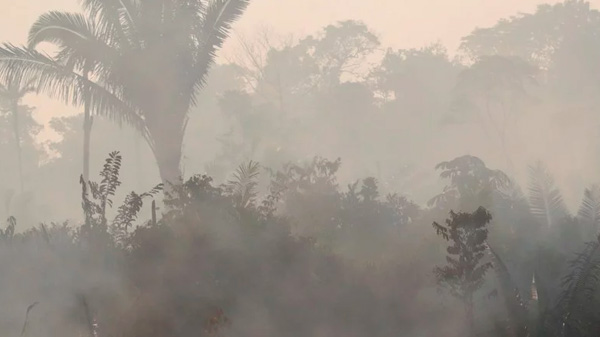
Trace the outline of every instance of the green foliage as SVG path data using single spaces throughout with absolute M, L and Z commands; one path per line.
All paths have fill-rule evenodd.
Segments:
M 532 214 L 537 218 L 540 223 L 550 228 L 556 225 L 566 217 L 568 213 L 560 192 L 556 187 L 552 177 L 542 163 L 538 162 L 535 166 L 530 166 L 529 200 Z
M 487 271 L 493 266 L 492 262 L 483 262 L 487 248 L 486 242 L 488 234 L 486 226 L 492 219 L 491 215 L 484 207 L 480 207 L 473 213 L 458 212 L 460 213 L 450 212 L 450 218 L 446 220 L 446 227 L 433 221 L 433 226 L 437 234 L 450 243 L 447 248 L 446 265 L 441 267 L 435 267 L 434 272 L 438 284 L 447 287 L 451 294 L 463 302 L 466 314 L 467 324 L 470 334 L 474 334 L 473 319 L 473 297 L 476 291 L 482 287 Z
M 491 216 L 488 211 L 481 207 L 473 213 L 455 213 L 451 211 L 450 218 L 446 220 L 446 227 L 435 222 L 433 224 L 437 234 L 452 244 L 447 249 L 448 255 L 447 260 L 449 265 L 435 268 L 436 278 L 441 285 L 448 286 L 452 294 L 462 300 L 472 301 L 473 293 L 482 286 L 486 272 L 493 266 L 490 262 L 482 263 L 487 247 L 486 242 L 488 232 L 486 225 L 491 221 Z
M 451 62 L 448 57 L 446 48 L 439 44 L 434 44 L 418 50 L 388 50 L 379 66 L 372 75 L 377 84 L 376 88 L 398 105 L 402 104 L 404 109 L 413 109 L 417 112 L 428 113 L 427 109 L 434 109 L 439 110 L 444 109 L 449 99 L 449 94 L 455 83 L 460 66 Z M 418 101 L 426 98 L 431 101 Z
M 317 326 L 327 326 L 337 332 L 343 322 L 362 334 L 390 335 L 374 327 L 399 331 L 420 325 L 416 318 L 426 312 L 414 290 L 424 291 L 431 245 L 425 236 L 421 249 L 410 248 L 423 219 L 436 214 L 434 210 L 421 209 L 400 194 L 383 195 L 375 178 L 363 178 L 340 191 L 336 175 L 341 162 L 317 158 L 306 164 L 288 164 L 282 171 L 271 171 L 271 185 L 265 196 L 257 184 L 259 166 L 256 162 L 243 163 L 227 184 L 215 185 L 210 177 L 195 175 L 174 189 L 163 218 L 137 223 L 145 202 L 159 195 L 161 184 L 145 193 L 129 193 L 111 223 L 106 218 L 120 184 L 121 155 L 113 151 L 109 156 L 100 174 L 100 183 L 90 181 L 82 185 L 82 200 L 87 222 L 73 232 L 63 226 L 39 227 L 22 234 L 14 232 L 14 222 L 1 232 L 0 249 L 11 243 L 14 254 L 30 241 L 53 261 L 64 263 L 84 263 L 127 280 L 126 285 L 145 295 L 122 298 L 126 306 L 99 298 L 119 292 L 103 285 L 98 290 L 88 285 L 82 295 L 89 308 L 88 315 L 79 301 L 77 305 L 82 332 L 91 321 L 96 322 L 99 335 L 120 332 L 125 336 L 166 335 L 181 331 L 205 334 L 237 332 L 245 318 L 239 314 L 241 297 L 254 304 L 268 297 L 269 301 L 261 302 L 273 323 L 273 335 L 293 330 L 308 334 Z M 547 246 L 535 252 L 539 258 L 533 267 L 526 258 L 511 252 L 520 247 L 504 237 L 501 242 L 503 255 L 509 252 L 510 264 L 505 263 L 498 252 L 488 247 L 490 212 L 480 207 L 474 213 L 452 212 L 445 225 L 434 223 L 435 231 L 448 242 L 446 265 L 435 268 L 437 281 L 464 302 L 468 315 L 472 315 L 477 291 L 482 289 L 489 269 L 494 267 L 506 310 L 496 317 L 494 333 L 520 337 L 536 333 L 552 336 L 564 330 L 574 337 L 594 329 L 598 320 L 595 316 L 597 280 L 597 243 L 591 244 L 572 264 L 573 268 L 564 279 L 564 293 L 561 297 L 551 282 L 566 265 L 557 249 Z M 444 164 L 445 175 L 463 194 L 493 184 L 494 172 L 481 165 L 470 166 L 452 165 Z M 528 287 L 533 273 L 539 293 L 539 310 L 536 301 L 521 297 L 524 292 L 520 279 L 526 278 Z M 500 208 L 505 212 L 516 212 L 511 203 L 522 199 L 518 195 Z M 316 226 L 313 232 L 294 232 L 299 224 Z M 582 206 L 581 221 L 590 218 L 590 206 Z M 440 309 L 438 318 L 455 317 L 453 313 Z M 584 205 L 592 205 L 593 196 L 589 188 Z M 318 312 L 307 313 L 303 307 L 320 307 Z M 494 325 L 477 322 L 484 331 Z
M 236 207 L 243 209 L 245 208 L 254 206 L 257 195 L 256 186 L 257 188 L 257 181 L 260 171 L 259 163 L 250 161 L 246 164 L 240 165 L 234 174 L 233 179 L 228 181 L 226 185 L 226 189 L 235 199 Z
M 86 182 L 81 175 L 80 182 L 82 189 L 82 206 L 86 219 L 85 223 L 89 228 L 96 227 L 106 228 L 107 224 L 107 219 L 106 214 L 107 206 L 112 207 L 112 200 L 117 188 L 121 183 L 119 180 L 119 173 L 121 166 L 122 157 L 117 151 L 110 153 L 100 174 L 102 179 L 100 183 L 89 181 Z
M 589 188 L 585 188 L 583 199 L 581 203 L 580 207 L 578 211 L 577 217 L 583 226 L 585 231 L 585 235 L 595 235 L 600 228 L 600 186 L 594 185 Z
M 112 235 L 119 241 L 123 242 L 127 236 L 128 230 L 132 227 L 133 223 L 137 220 L 139 212 L 141 211 L 145 199 L 149 198 L 153 198 L 162 191 L 162 184 L 159 184 L 149 191 L 139 194 L 133 191 L 127 195 L 122 205 L 117 209 L 117 214 L 113 220 L 111 227 Z M 155 206 L 154 199 L 152 203 L 153 218 L 152 223 L 156 223 Z
M 566 274 L 562 280 L 563 291 L 556 306 L 554 313 L 561 324 L 561 329 L 564 336 L 596 336 L 600 330 L 600 317 L 598 313 L 599 308 L 597 296 L 600 283 L 600 262 L 598 254 L 598 249 L 600 245 L 598 241 L 594 241 L 586 244 L 585 248 L 577 254 L 575 259 L 570 262 L 570 272 Z
M 245 0 L 215 0 L 205 3 L 198 1 L 155 2 L 86 0 L 82 2 L 86 14 L 76 14 L 53 11 L 40 16 L 30 30 L 28 48 L 5 44 L 0 50 L 0 78 L 18 83 L 30 83 L 35 89 L 75 105 L 85 104 L 87 113 L 106 116 L 120 123 L 127 122 L 145 137 L 157 160 L 163 182 L 180 183 L 181 149 L 189 110 L 196 102 L 198 93 L 205 84 L 208 72 L 214 61 L 217 51 L 223 44 L 229 33 L 232 23 L 243 13 L 249 2 Z M 58 47 L 57 55 L 53 58 L 34 49 L 45 41 Z
M 82 189 L 82 207 L 85 217 L 85 222 L 80 230 L 80 234 L 86 237 L 90 240 L 100 239 L 105 244 L 110 241 L 114 241 L 122 243 L 126 242 L 128 230 L 137 219 L 139 213 L 143 205 L 144 199 L 153 198 L 162 190 L 162 184 L 159 184 L 147 192 L 139 194 L 132 191 L 126 196 L 122 205 L 117 208 L 117 214 L 109 225 L 107 214 L 107 210 L 113 206 L 113 198 L 118 188 L 121 184 L 119 177 L 122 161 L 122 157 L 117 150 L 110 153 L 99 175 L 102 178 L 99 184 L 93 181 L 85 181 L 81 175 L 80 181 Z M 112 239 L 107 238 L 110 232 Z
M 230 119 L 232 132 L 221 137 L 223 150 L 208 173 L 166 185 L 165 214 L 157 214 L 156 202 L 162 183 L 145 193 L 129 192 L 111 222 L 108 218 L 121 183 L 121 156 L 112 152 L 97 182 L 81 181 L 85 223 L 73 231 L 65 226 L 39 227 L 17 234 L 14 216 L 0 233 L 2 284 L 25 284 L 27 291 L 1 294 L 0 303 L 25 303 L 1 296 L 40 295 L 62 315 L 73 289 L 62 289 L 73 282 L 84 300 L 73 306 L 75 324 L 99 321 L 100 330 L 85 328 L 71 335 L 127 336 L 210 335 L 397 335 L 448 335 L 435 328 L 455 319 L 454 311 L 439 307 L 437 296 L 429 303 L 429 269 L 435 259 L 424 225 L 450 209 L 470 212 L 483 205 L 495 217 L 488 234 L 489 213 L 481 208 L 472 213 L 452 213 L 445 226 L 435 223 L 437 233 L 449 241 L 447 266 L 436 268 L 438 278 L 471 307 L 492 263 L 506 309 L 492 318 L 500 331 L 511 337 L 533 334 L 570 336 L 597 335 L 597 242 L 591 243 L 573 261 L 561 288 L 557 281 L 569 269 L 564 255 L 599 230 L 600 195 L 596 186 L 586 189 L 577 217 L 570 215 L 552 177 L 542 165 L 532 166 L 528 201 L 503 171 L 489 169 L 477 156 L 462 156 L 436 166 L 448 186 L 423 209 L 406 197 L 392 192 L 407 180 L 424 191 L 423 180 L 408 176 L 418 169 L 407 169 L 398 176 L 379 171 L 393 166 L 412 167 L 435 158 L 426 157 L 457 145 L 448 141 L 457 126 L 436 127 L 450 107 L 457 121 L 475 111 L 482 127 L 470 131 L 496 132 L 502 143 L 516 140 L 517 121 L 524 102 L 532 102 L 530 89 L 538 73 L 544 74 L 539 93 L 552 104 L 556 92 L 594 102 L 595 96 L 578 96 L 598 86 L 588 74 L 597 73 L 599 15 L 583 0 L 540 6 L 536 14 L 516 16 L 489 29 L 479 29 L 463 40 L 463 50 L 471 59 L 469 64 L 453 62 L 439 44 L 417 50 L 388 51 L 380 65 L 366 66 L 366 59 L 379 49 L 379 39 L 361 22 L 347 21 L 325 27 L 320 33 L 274 49 L 266 40 L 264 59 L 253 59 L 253 70 L 227 65 L 247 76 L 247 87 L 231 85 L 237 91 L 200 93 L 216 51 L 249 1 L 183 1 L 83 0 L 84 14 L 51 12 L 41 16 L 31 28 L 28 48 L 6 44 L 0 50 L 0 77 L 29 90 L 41 91 L 74 104 L 90 103 L 92 113 L 130 124 L 146 137 L 166 183 L 179 174 L 182 143 L 190 107 L 205 99 L 214 106 L 200 105 L 199 110 L 219 109 Z M 50 149 L 59 155 L 42 178 L 57 184 L 50 195 L 66 186 L 51 170 L 65 172 L 75 145 L 73 127 L 79 120 L 72 118 L 53 123 L 61 135 L 71 135 Z M 318 157 L 305 163 L 288 160 L 312 156 L 315 150 L 342 155 L 352 172 L 378 172 L 345 186 L 338 181 L 341 161 Z M 36 163 L 40 162 L 32 140 L 39 130 L 28 107 L 20 107 L 21 128 L 14 128 Z M 30 195 L 6 194 L 6 216 L 22 214 L 31 209 Z M 262 191 L 259 163 L 272 168 L 268 191 Z M 48 41 L 59 48 L 54 58 L 32 48 Z M 539 301 L 524 297 L 535 274 Z M 31 335 L 66 335 L 50 326 Z M 152 200 L 151 221 L 143 221 L 145 203 Z M 105 285 L 105 275 L 118 280 L 118 288 Z M 47 314 L 42 318 L 61 326 L 60 318 Z M 495 251 L 484 257 L 487 236 Z M 3 125 L 10 125 L 12 113 L 0 116 Z M 0 328 L 15 319 L 0 317 Z M 228 182 L 224 176 L 242 162 Z M 430 137 L 432 125 L 442 136 Z M 7 131 L 0 144 L 9 144 Z M 217 130 L 217 121 L 205 128 Z M 101 243 L 89 250 L 88 242 Z M 402 158 L 380 162 L 383 157 Z
M 445 162 L 441 162 L 436 166 L 436 170 L 441 170 L 440 177 L 449 180 L 450 184 L 445 187 L 443 192 L 429 200 L 428 205 L 444 209 L 448 209 L 458 207 L 463 210 L 473 209 L 477 208 L 476 203 L 482 203 L 489 207 L 491 204 L 491 194 L 507 186 L 511 181 L 503 171 L 488 169 L 482 160 L 473 156 L 467 155 Z

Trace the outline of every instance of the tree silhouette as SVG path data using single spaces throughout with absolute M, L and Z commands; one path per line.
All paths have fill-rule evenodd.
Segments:
M 434 271 L 438 284 L 448 287 L 451 294 L 463 302 L 470 335 L 474 334 L 474 310 L 473 295 L 483 285 L 486 272 L 492 267 L 492 262 L 482 262 L 487 248 L 486 242 L 488 234 L 486 226 L 491 220 L 491 215 L 485 208 L 481 207 L 472 213 L 462 212 L 458 213 L 450 212 L 450 218 L 446 220 L 446 227 L 434 221 L 433 226 L 438 234 L 451 244 L 447 248 L 447 265 L 435 268 Z
M 0 49 L 0 77 L 16 79 L 18 83 L 31 81 L 35 88 L 73 104 L 89 103 L 90 114 L 106 115 L 119 122 L 128 122 L 143 134 L 153 151 L 163 182 L 177 185 L 181 180 L 180 165 L 183 139 L 190 107 L 196 103 L 197 94 L 204 84 L 218 48 L 223 44 L 234 21 L 242 14 L 249 2 L 245 0 L 215 0 L 208 3 L 200 1 L 114 1 L 84 0 L 85 14 L 50 12 L 41 16 L 32 26 L 29 36 L 29 46 L 35 46 L 42 42 L 49 42 L 57 46 L 59 50 L 54 59 L 33 49 L 6 44 Z M 87 69 L 93 69 L 88 78 Z
M 532 85 L 537 83 L 535 76 L 537 71 L 535 67 L 519 59 L 503 57 L 495 55 L 482 57 L 474 64 L 460 73 L 455 88 L 456 100 L 453 108 L 473 113 L 491 142 L 493 137 L 499 141 L 501 149 L 506 157 L 508 165 L 511 169 L 513 164 L 507 148 L 507 140 L 511 138 L 509 132 L 516 127 L 518 107 L 531 99 L 527 89 Z
M 0 98 L 4 100 L 6 105 L 6 109 L 12 114 L 12 124 L 15 141 L 20 187 L 20 191 L 23 192 L 24 188 L 23 167 L 22 150 L 21 141 L 20 112 L 24 107 L 20 104 L 22 99 L 26 94 L 34 92 L 36 90 L 31 86 L 31 82 L 27 83 L 21 83 L 14 81 L 9 81 L 3 85 L 0 85 Z
M 483 204 L 487 206 L 491 206 L 490 194 L 509 185 L 510 179 L 504 172 L 487 168 L 485 164 L 480 158 L 474 156 L 466 155 L 451 160 L 439 163 L 436 167 L 437 170 L 441 170 L 440 177 L 449 180 L 449 184 L 444 188 L 443 192 L 432 198 L 428 201 L 429 205 L 447 209 L 459 206 L 460 210 L 475 209 L 475 203 Z
M 420 49 L 388 50 L 380 64 L 371 75 L 376 83 L 377 88 L 395 110 L 405 111 L 418 116 L 429 115 L 433 117 L 444 109 L 450 99 L 451 89 L 455 84 L 457 75 L 463 66 L 449 59 L 446 49 L 437 43 Z

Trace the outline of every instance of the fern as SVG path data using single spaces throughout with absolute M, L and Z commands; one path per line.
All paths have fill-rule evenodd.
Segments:
M 107 222 L 106 217 L 106 210 L 107 206 L 112 207 L 112 200 L 117 188 L 121 183 L 119 180 L 119 176 L 122 158 L 118 151 L 115 151 L 110 153 L 105 162 L 103 169 L 100 173 L 102 179 L 100 184 L 92 181 L 85 181 L 81 175 L 80 182 L 82 186 L 82 207 L 84 211 L 86 219 L 86 225 L 90 226 L 97 225 L 106 226 Z M 91 200 L 88 194 L 91 193 Z
M 144 199 L 153 197 L 162 191 L 163 184 L 159 184 L 149 191 L 141 194 L 132 191 L 126 197 L 122 205 L 118 209 L 117 214 L 112 223 L 111 229 L 113 236 L 117 238 L 117 240 L 122 241 L 124 240 L 128 230 L 132 225 L 135 220 L 137 220 L 138 215 L 143 205 Z
M 538 220 L 541 224 L 545 224 L 548 227 L 552 227 L 559 221 L 568 214 L 567 210 L 559 190 L 555 185 L 554 180 L 542 163 L 540 161 L 535 165 L 529 167 L 530 180 L 529 191 L 529 199 L 531 212 Z
M 79 230 L 79 235 L 85 236 L 89 242 L 102 245 L 110 242 L 111 238 L 109 237 L 108 224 L 106 215 L 107 207 L 112 207 L 112 198 L 115 194 L 117 187 L 122 183 L 118 180 L 121 166 L 121 155 L 116 151 L 110 153 L 100 174 L 101 182 L 87 181 L 80 175 L 80 182 L 82 189 L 82 206 L 85 217 L 85 223 Z
M 580 207 L 578 213 L 577 217 L 586 227 L 592 231 L 597 231 L 600 227 L 600 186 L 594 185 L 589 188 L 586 188 L 584 192 L 584 196 Z
M 234 199 L 237 208 L 247 208 L 255 205 L 257 194 L 256 188 L 258 184 L 257 181 L 260 171 L 259 163 L 250 161 L 246 164 L 240 165 L 234 174 L 232 179 L 227 182 L 226 189 Z
M 117 188 L 121 183 L 119 180 L 119 174 L 121 166 L 121 162 L 122 158 L 118 151 L 110 153 L 104 165 L 103 169 L 100 173 L 102 180 L 99 186 L 98 192 L 100 193 L 101 204 L 104 212 L 107 204 L 112 207 L 112 201 L 111 197 L 115 194 Z
M 562 283 L 563 291 L 560 297 L 556 308 L 557 314 L 562 320 L 563 333 L 569 335 L 573 332 L 577 332 L 579 336 L 592 336 L 598 327 L 593 326 L 594 322 L 598 322 L 598 318 L 596 313 L 597 309 L 593 300 L 600 281 L 600 266 L 599 253 L 600 243 L 597 241 L 587 243 L 583 251 L 577 254 L 576 258 L 571 263 L 570 272 L 563 278 Z

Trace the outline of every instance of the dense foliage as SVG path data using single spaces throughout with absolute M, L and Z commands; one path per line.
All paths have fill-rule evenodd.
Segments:
M 517 15 L 464 37 L 455 59 L 438 43 L 418 49 L 385 49 L 376 33 L 360 21 L 334 22 L 315 34 L 287 40 L 265 34 L 253 40 L 239 36 L 240 54 L 211 68 L 218 50 L 249 0 L 82 0 L 83 13 L 50 12 L 41 16 L 30 30 L 28 46 L 0 46 L 0 175 L 1 217 L 8 220 L 0 235 L 0 335 L 9 336 L 163 337 L 168 336 L 451 336 L 558 336 L 565 337 L 598 336 L 600 329 L 600 189 L 597 174 L 600 167 L 597 62 L 600 51 L 600 12 L 581 0 L 539 6 L 534 13 Z M 52 119 L 46 126 L 36 120 L 36 109 L 25 104 L 28 93 L 43 92 L 84 109 L 82 114 Z M 40 138 L 45 127 L 59 136 L 44 143 Z M 41 49 L 48 41 L 58 49 L 50 54 Z M 87 168 L 103 166 L 97 178 Z
M 93 334 L 97 336 L 234 335 L 364 335 L 391 336 L 403 331 L 410 335 L 428 334 L 461 335 L 466 311 L 473 333 L 496 337 L 515 330 L 519 336 L 560 334 L 567 327 L 569 336 L 592 335 L 598 320 L 593 314 L 598 281 L 597 241 L 584 245 L 580 233 L 592 219 L 590 208 L 597 202 L 587 190 L 580 214 L 554 223 L 561 238 L 535 219 L 537 198 L 524 201 L 493 187 L 498 199 L 490 204 L 490 212 L 481 207 L 472 213 L 456 213 L 438 206 L 424 210 L 399 195 L 380 196 L 376 179 L 368 178 L 340 190 L 334 174 L 341 163 L 318 158 L 304 166 L 288 165 L 286 170 L 269 173 L 254 162 L 242 165 L 227 184 L 217 185 L 207 175 L 194 175 L 167 196 L 168 212 L 159 211 L 153 199 L 161 194 L 162 184 L 144 193 L 131 193 L 118 208 L 112 200 L 120 184 L 121 155 L 114 151 L 107 159 L 98 182 L 82 180 L 82 206 L 86 219 L 81 225 L 49 224 L 18 232 L 17 219 L 11 218 L 6 229 L 0 232 L 3 272 L 0 282 L 15 291 L 1 292 L 2 301 L 15 304 L 3 310 L 2 332 L 12 336 L 24 329 L 29 336 Z M 436 283 L 446 284 L 467 310 L 447 310 L 435 303 L 441 299 L 453 303 L 454 299 L 436 291 Z M 478 158 L 462 157 L 450 162 L 477 162 L 480 170 L 466 174 L 475 177 L 491 171 Z M 504 219 L 525 213 L 518 237 Z M 436 233 L 449 240 L 447 266 L 432 268 L 440 264 L 444 246 L 435 238 Z M 451 215 L 444 226 L 434 222 L 435 231 L 425 224 L 447 212 Z M 571 252 L 561 249 L 561 244 L 583 249 L 574 262 L 569 264 Z M 266 191 L 258 185 L 260 174 L 272 177 Z M 505 205 L 524 203 L 525 208 L 504 209 Z M 479 180 L 469 179 L 465 186 L 475 189 Z M 107 212 L 114 207 L 116 214 L 111 221 Z M 522 239 L 538 243 L 523 247 Z M 437 317 L 433 323 L 421 318 L 425 316 Z M 564 274 L 563 285 L 555 283 Z M 515 316 L 515 308 L 524 312 Z M 486 273 L 493 266 L 495 274 Z M 468 194 L 457 198 L 471 199 Z

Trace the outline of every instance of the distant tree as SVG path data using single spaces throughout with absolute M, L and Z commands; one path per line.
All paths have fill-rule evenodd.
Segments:
M 341 203 L 339 213 L 340 223 L 332 238 L 334 248 L 343 255 L 350 257 L 358 261 L 378 262 L 391 260 L 395 254 L 391 248 L 409 225 L 415 222 L 420 214 L 420 207 L 404 196 L 397 194 L 389 194 L 383 198 L 376 179 L 371 176 L 348 186 L 348 190 L 341 195 Z
M 351 21 L 343 21 L 336 24 L 325 27 L 322 37 L 315 40 L 310 37 L 304 40 L 310 49 L 314 48 L 314 57 L 322 77 L 323 83 L 326 87 L 332 87 L 340 83 L 346 75 L 355 80 L 365 73 L 365 64 L 366 58 L 376 50 L 380 44 L 378 37 L 362 22 L 349 20 Z
M 301 164 L 291 162 L 284 165 L 282 169 L 271 173 L 270 193 L 275 206 L 279 211 L 294 219 L 292 230 L 294 234 L 316 237 L 324 232 L 326 236 L 334 230 L 339 223 L 340 196 L 339 187 L 336 175 L 341 164 L 340 158 L 334 161 L 319 157 L 315 157 L 312 161 Z
M 472 63 L 480 60 L 484 57 L 496 55 L 507 57 L 518 57 L 533 65 L 547 73 L 547 81 L 557 88 L 559 93 L 563 94 L 561 98 L 572 99 L 584 93 L 589 95 L 593 92 L 597 92 L 598 84 L 590 74 L 598 71 L 597 59 L 600 54 L 600 11 L 591 8 L 589 1 L 577 0 L 565 0 L 552 5 L 548 4 L 539 5 L 533 14 L 520 14 L 501 20 L 494 27 L 476 29 L 469 35 L 463 38 L 460 50 L 467 60 Z
M 456 78 L 462 66 L 451 61 L 445 48 L 437 43 L 421 49 L 397 50 L 388 50 L 380 64 L 371 75 L 377 90 L 392 107 L 403 112 L 422 114 L 432 114 L 441 112 L 449 102 L 451 90 L 455 84 Z
M 507 140 L 511 139 L 510 132 L 516 127 L 520 110 L 524 103 L 531 102 L 530 88 L 537 83 L 535 76 L 537 72 L 536 68 L 519 59 L 496 56 L 484 56 L 471 66 L 465 69 L 459 74 L 454 91 L 455 98 L 452 108 L 455 113 L 471 114 L 473 119 L 480 124 L 490 141 L 498 140 L 510 168 L 512 164 L 507 147 Z
M 476 29 L 470 34 L 462 39 L 460 51 L 473 62 L 484 56 L 496 55 L 520 57 L 544 69 L 549 68 L 554 54 L 560 48 L 562 43 L 568 43 L 566 38 L 573 28 L 582 29 L 587 29 L 600 23 L 600 13 L 596 10 L 591 9 L 589 1 L 579 0 L 568 0 L 553 4 L 540 4 L 533 14 L 523 13 L 499 21 L 494 27 Z
M 0 97 L 3 101 L 2 104 L 4 105 L 3 110 L 10 111 L 12 118 L 12 125 L 16 150 L 20 187 L 20 191 L 23 192 L 24 188 L 22 144 L 21 133 L 23 132 L 21 129 L 21 114 L 24 109 L 28 108 L 21 105 L 21 101 L 24 96 L 35 91 L 31 83 L 21 83 L 14 81 L 9 81 L 5 84 L 0 86 Z
M 494 170 L 487 168 L 484 162 L 477 157 L 466 155 L 451 160 L 439 163 L 436 167 L 437 170 L 441 170 L 440 177 L 449 180 L 449 184 L 444 189 L 442 193 L 430 199 L 428 203 L 431 206 L 435 206 L 444 209 L 449 209 L 457 207 L 462 210 L 474 209 L 477 203 L 483 203 L 490 208 L 491 204 L 491 194 L 505 187 L 510 183 L 510 179 L 505 173 L 500 170 Z
M 281 111 L 293 111 L 299 107 L 310 107 L 312 102 L 308 99 L 321 92 L 327 92 L 345 80 L 359 80 L 365 77 L 369 70 L 365 63 L 367 57 L 375 52 L 380 44 L 379 39 L 364 23 L 350 20 L 326 26 L 319 34 L 305 37 L 293 45 L 285 44 L 280 48 L 273 48 L 268 52 L 255 90 L 257 94 L 277 104 Z
M 473 298 L 476 291 L 483 285 L 487 271 L 492 267 L 492 263 L 483 261 L 487 247 L 486 243 L 488 232 L 486 226 L 493 218 L 485 208 L 481 207 L 472 213 L 459 212 L 459 213 L 450 212 L 450 218 L 446 220 L 446 226 L 434 222 L 433 226 L 439 236 L 450 243 L 447 249 L 447 265 L 435 268 L 434 271 L 438 284 L 447 287 L 452 295 L 459 299 L 463 303 L 470 336 L 474 336 L 474 307 Z

